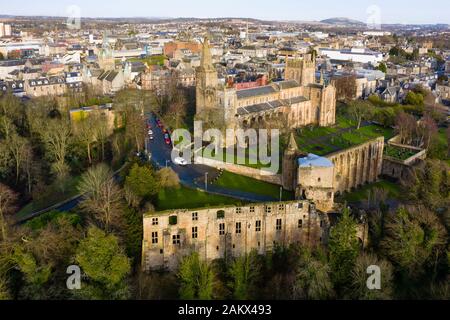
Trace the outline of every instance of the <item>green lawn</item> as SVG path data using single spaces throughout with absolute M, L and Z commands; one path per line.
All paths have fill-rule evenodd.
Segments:
M 347 193 L 340 197 L 339 201 L 345 201 L 349 203 L 356 203 L 366 201 L 370 192 L 377 188 L 389 191 L 388 192 L 388 198 L 395 199 L 402 199 L 402 193 L 401 186 L 397 183 L 386 181 L 381 181 L 364 186 L 353 192 Z
M 387 156 L 403 161 L 407 160 L 413 156 L 419 152 L 411 149 L 402 148 L 390 145 L 387 145 L 384 152 Z
M 235 174 L 225 171 L 220 177 L 214 184 L 221 187 L 234 190 L 238 190 L 259 195 L 268 196 L 272 197 L 275 199 L 279 199 L 280 193 L 280 186 L 261 181 L 240 175 Z M 290 200 L 294 199 L 294 194 L 283 189 L 283 200 Z
M 236 199 L 220 196 L 210 194 L 181 186 L 180 189 L 164 189 L 159 192 L 156 204 L 156 211 L 162 211 L 182 208 L 187 209 L 195 209 L 213 206 L 230 205 L 242 205 L 242 201 Z
M 334 152 L 362 144 L 368 141 L 382 136 L 388 139 L 392 138 L 395 134 L 393 129 L 375 125 L 369 125 L 356 130 L 356 129 L 350 120 L 339 116 L 335 126 L 326 128 L 320 127 L 309 127 L 297 130 L 296 140 L 300 150 L 309 153 L 313 153 L 320 156 L 324 156 Z M 353 129 L 349 131 L 348 129 Z
M 203 156 L 206 158 L 212 158 L 213 160 L 217 160 L 229 163 L 240 165 L 251 168 L 258 169 L 270 168 L 271 165 L 262 164 L 259 158 L 258 150 L 252 149 L 245 149 L 245 157 L 238 156 L 236 149 L 223 149 L 222 155 L 221 159 L 216 159 L 213 153 L 212 157 L 208 154 L 211 152 L 204 152 Z M 279 159 L 281 163 L 281 155 L 281 149 Z M 250 160 L 250 154 L 253 157 Z M 229 157 L 232 160 L 227 161 Z M 271 156 L 269 153 L 269 157 Z
M 18 212 L 16 214 L 16 218 L 21 219 L 25 218 L 33 212 L 45 209 L 66 200 L 72 198 L 78 194 L 78 190 L 77 187 L 81 179 L 81 176 L 77 176 L 75 177 L 70 177 L 64 184 L 63 188 L 59 188 L 55 185 L 49 186 L 46 192 L 38 199 L 30 203 L 24 207 Z

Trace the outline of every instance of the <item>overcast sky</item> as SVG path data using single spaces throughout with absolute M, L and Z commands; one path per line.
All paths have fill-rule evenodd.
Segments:
M 374 17 L 384 23 L 450 23 L 450 0 L 314 0 L 169 0 L 165 1 L 159 0 L 29 0 L 15 1 L 1 0 L 0 9 L 0 14 L 29 15 L 67 16 L 68 9 L 73 5 L 79 6 L 82 16 L 89 17 L 198 17 L 202 18 L 223 17 L 246 17 L 275 20 L 320 20 L 332 17 L 346 17 L 366 22 Z

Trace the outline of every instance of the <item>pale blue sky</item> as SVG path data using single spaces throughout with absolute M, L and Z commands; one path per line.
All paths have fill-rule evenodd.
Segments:
M 230 17 L 247 17 L 276 20 L 320 20 L 332 17 L 347 17 L 366 22 L 369 16 L 366 10 L 373 5 L 377 5 L 381 11 L 381 23 L 450 23 L 450 0 L 444 0 L 339 0 L 164 0 L 34 0 L 28 0 L 16 1 L 0 0 L 0 14 L 27 15 L 44 15 L 67 16 L 67 8 L 72 5 L 80 6 L 82 16 L 91 17 Z

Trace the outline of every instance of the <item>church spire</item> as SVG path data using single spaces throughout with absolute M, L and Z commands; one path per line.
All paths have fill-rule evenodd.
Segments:
M 289 142 L 287 150 L 293 152 L 297 152 L 299 150 L 298 147 L 297 143 L 295 139 L 294 133 L 292 132 L 291 132 L 289 140 Z

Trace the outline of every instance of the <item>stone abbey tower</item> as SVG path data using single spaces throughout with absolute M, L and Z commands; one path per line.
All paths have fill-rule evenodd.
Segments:
M 218 75 L 216 70 L 212 62 L 212 58 L 209 46 L 209 40 L 206 36 L 203 43 L 202 51 L 201 64 L 197 69 L 196 80 L 197 78 L 196 91 L 196 114 L 202 114 L 206 111 L 211 111 L 218 108 L 217 101 Z
M 196 75 L 197 86 L 196 91 L 196 114 L 205 121 L 211 121 L 211 116 L 223 123 L 226 127 L 235 129 L 258 128 L 265 124 L 279 120 L 284 121 L 286 127 L 290 129 L 300 128 L 308 125 L 329 126 L 335 124 L 336 101 L 336 90 L 334 86 L 316 82 L 315 76 L 316 60 L 314 54 L 307 54 L 301 57 L 288 59 L 286 65 L 285 80 L 271 83 L 266 85 L 247 89 L 237 89 L 236 87 L 219 84 L 218 75 L 212 60 L 209 41 L 206 37 L 202 48 L 201 66 L 197 68 Z
M 285 74 L 285 80 L 295 80 L 302 86 L 306 86 L 306 85 L 315 83 L 315 76 L 316 62 L 313 54 L 306 54 L 303 59 L 287 59 L 286 63 Z

